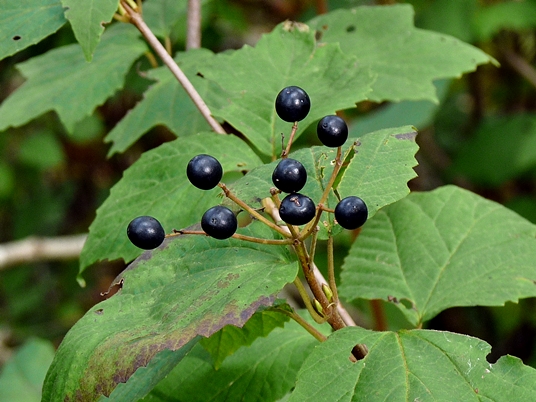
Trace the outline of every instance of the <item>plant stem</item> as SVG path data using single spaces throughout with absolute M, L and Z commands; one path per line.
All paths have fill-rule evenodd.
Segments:
M 318 227 L 315 227 L 315 229 L 312 233 L 311 243 L 310 247 L 309 256 L 309 264 L 311 264 L 314 262 L 314 258 L 316 250 L 318 230 Z
M 347 326 L 358 326 L 341 303 L 339 303 L 336 308 L 341 318 L 343 319 Z M 280 221 L 281 219 L 279 215 L 278 210 L 273 202 L 269 199 L 265 199 L 265 201 L 270 201 L 263 204 L 267 213 L 273 217 L 274 221 Z M 321 284 L 327 284 L 326 280 L 322 274 L 316 266 L 312 260 L 310 266 L 316 279 L 321 289 Z
M 266 218 L 248 205 L 243 201 L 238 198 L 229 190 L 225 184 L 220 182 L 218 185 L 223 191 L 226 197 L 230 199 L 243 209 L 247 211 L 251 215 L 271 228 L 275 230 L 282 235 L 287 238 L 291 237 L 287 232 L 277 225 Z
M 274 310 L 290 317 L 306 330 L 314 337 L 321 342 L 324 342 L 327 338 L 298 314 L 295 312 L 289 312 L 285 310 L 276 308 Z
M 337 310 L 328 300 L 322 289 L 321 285 L 317 280 L 311 267 L 305 246 L 303 242 L 296 240 L 294 244 L 294 248 L 298 257 L 306 280 L 315 298 L 320 304 L 328 319 L 327 320 L 334 330 L 338 330 L 347 326 L 340 316 Z
M 337 154 L 335 160 L 335 165 L 332 174 L 328 183 L 326 187 L 318 204 L 324 204 L 326 201 L 329 195 L 330 190 L 331 190 L 337 176 L 342 166 L 341 155 L 342 155 L 342 151 L 341 147 L 337 147 Z
M 318 223 L 321 217 L 323 209 L 322 204 L 317 205 L 317 209 L 314 221 L 310 223 L 298 234 L 297 238 L 302 241 L 306 239 L 313 231 L 317 229 Z
M 370 305 L 375 322 L 375 331 L 386 331 L 388 327 L 383 307 L 381 300 L 373 299 L 375 300 L 370 300 Z
M 333 300 L 335 304 L 338 304 L 339 302 L 337 287 L 335 279 L 334 264 L 334 245 L 333 238 L 330 233 L 328 237 L 327 244 L 327 254 L 328 276 L 328 285 L 333 293 Z
M 317 323 L 321 324 L 327 321 L 326 319 L 318 314 L 312 305 L 308 294 L 299 277 L 298 276 L 294 279 L 294 283 L 307 309 L 311 316 Z
M 201 47 L 201 0 L 188 0 L 187 30 L 186 47 L 187 50 L 192 49 L 196 49 Z
M 121 4 L 129 16 L 131 21 L 142 34 L 151 46 L 183 87 L 205 119 L 215 132 L 221 134 L 226 134 L 225 130 L 211 114 L 209 109 L 195 88 L 171 56 L 169 55 L 164 47 L 144 22 L 140 14 L 135 11 L 127 4 L 126 0 L 120 0 Z
M 262 244 L 277 245 L 288 245 L 293 243 L 293 239 L 264 239 L 245 235 L 236 233 L 232 237 L 232 238 L 240 240 Z M 204 231 L 194 230 L 174 230 L 174 232 L 165 236 L 167 238 L 174 237 L 182 235 L 201 235 L 208 236 Z
M 298 122 L 294 122 L 289 139 L 287 146 L 284 151 L 282 151 L 281 157 L 282 159 L 287 158 L 288 154 L 290 153 L 290 149 L 292 145 L 294 137 L 296 133 L 298 126 Z

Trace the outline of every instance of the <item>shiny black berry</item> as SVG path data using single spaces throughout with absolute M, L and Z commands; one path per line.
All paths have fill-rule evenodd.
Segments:
M 343 228 L 351 230 L 359 228 L 366 222 L 368 215 L 368 209 L 365 203 L 361 198 L 354 196 L 350 196 L 341 200 L 337 205 L 335 209 L 335 217 L 337 221 Z
M 297 225 L 303 225 L 309 222 L 314 218 L 316 210 L 315 203 L 308 197 L 298 193 L 292 193 L 285 197 L 281 202 L 279 213 L 282 220 L 288 224 Z
M 237 231 L 237 220 L 235 214 L 228 208 L 220 205 L 211 208 L 204 213 L 201 222 L 201 226 L 204 232 L 210 236 L 222 240 L 230 237 Z
M 346 141 L 348 137 L 348 128 L 346 122 L 341 118 L 335 115 L 329 115 L 322 118 L 319 122 L 317 126 L 317 134 L 319 139 L 325 146 L 330 147 L 338 147 L 343 145 Z
M 272 177 L 273 184 L 280 190 L 284 192 L 291 193 L 300 191 L 306 183 L 307 179 L 307 173 L 303 165 L 299 161 L 289 158 L 282 159 L 274 170 Z
M 127 236 L 134 245 L 142 249 L 148 250 L 153 249 L 161 245 L 165 237 L 164 229 L 158 220 L 150 216 L 140 216 L 130 222 L 127 228 Z
M 200 154 L 191 159 L 188 164 L 186 172 L 188 178 L 193 185 L 198 188 L 204 190 L 208 190 L 214 188 L 220 181 L 223 174 L 223 170 L 221 165 L 217 159 L 209 155 L 204 154 Z
M 275 103 L 276 112 L 281 119 L 287 122 L 295 122 L 303 120 L 308 115 L 311 105 L 309 97 L 304 90 L 296 86 L 289 86 L 280 91 L 280 92 L 277 96 Z

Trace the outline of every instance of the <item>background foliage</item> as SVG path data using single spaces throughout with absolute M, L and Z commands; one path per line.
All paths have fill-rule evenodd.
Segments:
M 379 172 L 359 171 L 364 164 L 350 164 L 346 175 L 363 180 L 363 193 L 379 208 L 402 197 L 406 188 L 379 195 L 373 191 L 390 183 L 373 181 L 389 175 L 390 166 L 373 164 L 376 157 L 406 164 L 406 170 L 397 172 L 407 180 L 413 177 L 410 141 L 386 141 L 394 136 L 418 129 L 417 177 L 410 182 L 411 190 L 432 190 L 444 184 L 456 184 L 474 193 L 448 186 L 434 192 L 423 202 L 418 193 L 379 211 L 368 230 L 382 236 L 422 244 L 422 270 L 435 273 L 425 293 L 410 280 L 393 295 L 397 302 L 351 300 L 359 320 L 366 328 L 393 331 L 422 323 L 426 329 L 447 330 L 474 336 L 474 365 L 484 365 L 487 351 L 497 384 L 505 380 L 506 367 L 531 378 L 515 358 L 497 358 L 508 353 L 536 366 L 534 299 L 516 300 L 534 295 L 533 285 L 520 280 L 533 263 L 534 226 L 472 193 L 497 201 L 536 224 L 536 73 L 532 66 L 536 58 L 535 1 L 407 0 L 415 9 L 415 30 L 410 6 L 380 21 L 362 16 L 368 23 L 355 27 L 349 7 L 387 2 L 341 0 L 326 2 L 331 14 L 318 17 L 314 2 L 203 1 L 203 45 L 207 50 L 184 52 L 185 3 L 167 13 L 168 0 L 144 1 L 145 18 L 158 37 L 171 44 L 177 61 L 195 83 L 217 117 L 228 122 L 251 142 L 257 155 L 241 141 L 220 143 L 217 135 L 198 150 L 195 133 L 209 129 L 164 68 L 153 69 L 144 54 L 148 49 L 133 27 L 118 23 L 103 31 L 99 21 L 110 21 L 117 5 L 115 1 L 92 0 L 89 4 L 103 13 L 89 18 L 74 6 L 64 14 L 63 9 L 76 1 L 7 1 L 0 16 L 0 101 L 0 241 L 5 242 L 33 235 L 53 236 L 87 232 L 92 223 L 96 229 L 81 257 L 81 270 L 103 258 L 83 273 L 87 286 L 81 289 L 75 280 L 79 271 L 78 262 L 43 262 L 0 269 L 0 385 L 0 401 L 11 401 L 25 389 L 25 401 L 40 400 L 39 385 L 51 360 L 51 345 L 57 346 L 69 328 L 96 304 L 125 264 L 138 253 L 116 229 L 146 210 L 145 198 L 161 214 L 166 230 L 196 224 L 199 214 L 219 199 L 205 195 L 199 204 L 197 190 L 183 184 L 183 164 L 199 152 L 223 154 L 229 181 L 280 153 L 279 133 L 288 129 L 271 115 L 251 116 L 251 104 L 271 104 L 279 89 L 288 84 L 309 86 L 312 99 L 330 97 L 331 102 L 316 103 L 299 132 L 298 147 L 318 144 L 306 126 L 325 114 L 357 105 L 357 110 L 346 111 L 353 138 L 363 137 L 361 155 Z M 200 370 L 217 384 L 234 383 L 221 398 L 241 395 L 250 383 L 253 395 L 273 390 L 273 400 L 283 398 L 294 384 L 270 370 L 275 361 L 285 365 L 298 381 L 294 398 L 321 398 L 321 391 L 301 386 L 314 380 L 298 368 L 315 362 L 311 352 L 314 341 L 294 324 L 278 322 L 268 338 L 261 337 L 220 363 L 227 370 L 214 370 L 210 347 L 190 344 L 191 354 L 160 351 L 147 369 L 162 374 L 177 366 L 146 400 L 167 401 L 167 395 L 191 388 L 181 373 Z M 340 293 L 350 299 L 356 292 L 370 299 L 384 298 L 373 275 L 381 266 L 375 256 L 382 255 L 392 274 L 422 279 L 422 272 L 407 272 L 415 255 L 398 254 L 377 243 L 358 249 L 352 246 L 352 233 L 336 237 L 341 278 L 358 278 L 355 284 L 347 280 Z M 515 277 L 500 277 L 501 287 L 486 288 L 485 278 L 490 274 L 459 246 L 475 232 L 485 233 L 501 224 L 503 237 L 481 252 L 492 264 L 493 275 L 506 266 L 516 266 Z M 394 331 L 381 335 L 351 328 L 313 352 L 344 356 L 355 335 L 383 344 L 378 353 L 396 346 Z M 434 292 L 442 286 L 443 274 L 465 279 L 451 293 L 460 296 L 472 281 L 481 283 L 481 303 L 496 307 L 479 307 L 435 299 Z M 281 278 L 274 277 L 274 289 L 291 278 L 297 269 L 286 256 L 271 250 Z M 285 20 L 308 21 L 323 34 L 299 32 L 291 35 L 279 24 Z M 490 60 L 484 53 L 473 53 L 469 47 L 440 35 L 444 33 L 478 46 L 501 64 L 486 64 L 459 79 L 452 78 Z M 423 340 L 422 332 L 404 331 L 398 341 L 410 349 Z M 412 238 L 407 226 L 416 224 L 429 235 L 423 240 Z M 402 67 L 407 69 L 407 86 L 394 85 L 392 80 Z M 533 389 L 523 387 L 511 400 L 533 399 Z M 125 274 L 143 295 L 144 281 L 134 277 L 141 269 Z M 28 18 L 15 37 L 10 20 Z M 458 237 L 435 230 L 438 223 L 457 230 Z M 125 182 L 143 174 L 136 194 Z M 239 362 L 257 361 L 253 370 L 241 373 Z M 260 75 L 267 64 L 287 74 Z M 245 44 L 258 44 L 241 52 L 218 52 Z M 361 278 L 351 271 L 356 261 L 367 268 Z M 138 395 L 142 391 L 117 387 L 117 395 Z M 255 170 L 261 186 L 270 165 Z M 526 236 L 512 248 L 508 237 L 513 233 Z M 254 191 L 237 181 L 234 188 L 244 195 Z M 208 400 L 218 390 L 207 388 L 198 400 Z M 395 210 L 410 205 L 411 213 L 403 218 Z M 246 261 L 259 250 L 247 249 L 241 257 Z M 482 384 L 479 391 L 493 395 L 492 385 Z M 329 63 L 334 75 L 322 75 L 321 68 Z M 348 380 L 351 385 L 361 369 L 354 367 Z M 459 61 L 441 57 L 454 51 L 460 55 Z M 106 302 L 115 310 L 122 299 L 113 298 Z M 177 243 L 165 253 L 177 253 L 184 245 Z M 268 349 L 275 353 L 259 361 L 258 356 Z M 274 47 L 289 57 L 273 58 Z M 152 163 L 166 161 L 165 168 L 152 169 Z M 202 275 L 183 285 L 196 287 Z M 454 349 L 446 352 L 455 361 L 460 352 Z M 324 44 L 320 51 L 313 51 L 315 39 Z M 270 378 L 273 383 L 262 388 L 261 378 Z M 389 34 L 374 27 L 390 25 Z M 428 261 L 425 249 L 437 250 Z M 372 390 L 381 379 L 369 378 Z M 359 242 L 370 241 L 365 230 Z M 224 95 L 234 100 L 230 105 L 223 102 Z M 323 25 L 339 27 L 322 32 Z M 204 78 L 196 75 L 199 64 Z M 336 371 L 320 375 L 336 377 Z M 162 274 L 169 275 L 163 263 Z

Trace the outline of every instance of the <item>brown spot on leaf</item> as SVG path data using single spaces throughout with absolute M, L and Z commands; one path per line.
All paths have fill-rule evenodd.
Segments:
M 139 326 L 114 335 L 97 346 L 89 360 L 86 370 L 80 378 L 79 388 L 75 395 L 77 401 L 95 400 L 99 395 L 109 396 L 118 384 L 126 382 L 138 368 L 146 366 L 156 354 L 163 350 L 178 350 L 199 335 L 207 337 L 218 331 L 226 325 L 233 325 L 241 328 L 249 318 L 262 306 L 271 306 L 274 302 L 277 296 L 262 296 L 248 305 L 239 304 L 233 301 L 227 304 L 223 310 L 217 313 L 204 312 L 196 316 L 194 305 L 193 311 L 177 310 L 170 309 L 171 317 L 162 320 L 169 323 L 172 327 L 159 326 L 160 332 L 155 332 L 154 328 L 148 331 L 146 326 Z M 227 287 L 230 281 L 235 280 L 240 275 L 230 273 L 222 283 Z M 184 319 L 186 321 L 184 327 L 176 322 Z

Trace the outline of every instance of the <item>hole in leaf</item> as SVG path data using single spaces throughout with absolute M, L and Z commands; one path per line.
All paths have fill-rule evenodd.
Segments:
M 22 37 L 18 35 L 14 35 L 12 39 L 16 41 L 20 40 L 21 38 Z
M 413 302 L 405 298 L 399 300 L 401 304 L 409 310 L 410 309 L 414 309 L 414 307 L 415 307 Z
M 316 41 L 320 41 L 323 35 L 323 32 L 318 30 L 316 30 L 315 33 L 315 37 Z
M 96 312 L 95 313 L 98 315 L 102 315 L 103 313 L 103 309 L 98 309 L 94 311 Z
M 198 72 L 196 75 L 202 78 L 204 78 L 204 75 L 202 73 Z
M 355 363 L 360 360 L 363 359 L 368 351 L 366 345 L 362 344 L 363 345 L 357 344 L 352 348 L 349 358 L 351 362 Z
M 357 28 L 353 25 L 349 25 L 346 29 L 346 32 L 349 33 L 354 32 L 356 29 Z

